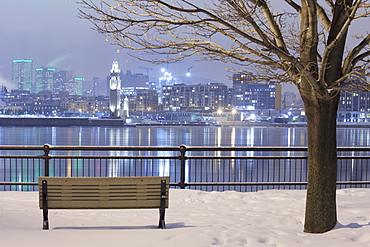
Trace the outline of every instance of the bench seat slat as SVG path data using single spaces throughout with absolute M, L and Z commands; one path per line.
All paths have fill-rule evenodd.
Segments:
M 144 201 L 157 200 L 157 198 L 139 197 L 101 197 L 91 196 L 88 196 L 84 197 L 52 197 L 48 199 L 48 202 L 55 201 L 53 202 L 66 201 L 82 201 L 86 200 L 107 201 L 122 201 L 135 200 L 140 201 L 138 200 Z
M 128 200 L 158 200 L 158 196 L 154 197 L 155 196 L 126 196 L 122 195 L 110 196 L 88 195 L 74 196 L 75 195 L 63 196 L 64 197 L 50 195 L 52 196 L 48 196 L 48 201 L 62 201 L 75 200 L 73 201 L 82 200 L 80 201 L 87 200 L 107 201 L 112 200 L 123 200 L 121 201 Z
M 147 195 L 143 194 L 141 195 L 131 194 L 133 195 L 122 194 L 118 193 L 118 194 L 81 194 L 77 195 L 75 194 L 65 194 L 61 196 L 62 195 L 56 194 L 49 194 L 48 196 L 48 200 L 62 200 L 77 199 L 82 198 L 80 199 L 87 198 L 95 198 L 98 200 L 105 199 L 109 200 L 110 198 L 115 199 L 120 198 L 125 199 L 123 198 L 132 199 L 150 200 L 150 199 L 154 200 L 158 200 L 158 197 L 160 197 L 160 195 Z
M 62 186 L 48 185 L 48 191 L 52 192 L 55 191 L 63 191 L 61 192 L 68 191 L 77 191 L 81 190 L 86 191 L 113 191 L 111 192 L 118 191 L 126 192 L 141 191 L 160 191 L 161 188 L 158 186 L 148 186 L 128 187 L 120 187 L 100 186 L 89 187 L 85 186 L 80 186 L 76 187 L 72 186 Z
M 166 177 L 123 177 L 125 178 L 119 177 L 65 177 L 41 177 L 39 178 L 45 180 L 52 178 L 52 180 L 48 181 L 48 185 L 57 184 L 69 185 L 67 184 L 76 185 L 98 185 L 96 184 L 103 185 L 101 184 L 110 185 L 131 185 L 136 186 L 142 184 L 159 184 L 158 179 L 163 178 L 168 178 Z
M 132 209 L 149 208 L 147 209 L 154 208 L 159 208 L 160 203 L 156 201 L 140 200 L 125 200 L 125 204 L 122 204 L 122 201 L 99 201 L 93 200 L 91 201 L 86 200 L 82 201 L 58 201 L 55 205 L 52 200 L 48 202 L 48 208 L 51 209 Z
M 157 195 L 160 195 L 160 190 L 128 190 L 130 191 L 122 190 L 48 190 L 48 194 L 51 195 L 56 194 L 54 195 L 61 194 L 59 195 L 77 194 L 75 195 L 82 194 L 112 194 L 110 195 L 119 194 L 125 194 L 129 195 L 136 194 Z

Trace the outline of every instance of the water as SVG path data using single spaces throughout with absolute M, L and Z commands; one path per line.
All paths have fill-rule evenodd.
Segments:
M 245 146 L 249 147 L 266 146 L 283 146 L 294 147 L 307 146 L 307 137 L 306 128 L 256 127 L 197 127 L 129 127 L 125 128 L 107 127 L 0 127 L 0 145 L 42 145 L 46 143 L 53 145 L 80 146 L 178 146 L 182 144 L 189 146 Z M 304 160 L 292 160 L 286 159 L 280 160 L 266 159 L 262 160 L 248 159 L 210 160 L 209 156 L 218 157 L 220 153 L 204 153 L 205 159 L 186 160 L 186 182 L 306 182 L 306 164 Z M 155 176 L 170 175 L 173 183 L 179 182 L 180 172 L 178 159 L 172 161 L 163 159 L 151 160 L 138 160 L 128 159 L 124 160 L 104 159 L 92 163 L 81 160 L 64 160 L 52 159 L 51 176 Z M 43 161 L 18 160 L 12 161 L 5 159 L 0 161 L 0 181 L 20 182 L 25 181 L 37 181 L 39 175 L 43 175 Z M 354 180 L 367 180 L 370 175 L 366 160 L 355 163 L 351 161 L 338 164 L 338 178 L 343 181 Z M 368 146 L 370 142 L 370 129 L 344 129 L 338 129 L 338 146 Z M 281 153 L 272 152 L 267 154 L 255 151 L 249 151 L 243 153 L 233 152 L 226 155 L 253 157 L 263 155 L 287 156 L 289 152 Z M 169 151 L 161 151 L 156 153 L 151 151 L 150 156 L 175 156 L 180 154 L 174 154 Z M 117 156 L 129 156 L 131 151 L 108 151 L 109 155 Z M 36 151 L 16 151 L 20 155 L 30 154 Z M 79 155 L 81 151 L 65 151 L 70 155 Z M 241 190 L 246 188 L 223 187 L 219 190 L 227 189 Z M 11 154 L 3 149 L 0 154 Z M 14 185 L 12 189 L 24 189 Z M 43 153 L 38 151 L 38 156 Z M 11 186 L 3 188 L 7 190 Z
M 46 143 L 53 145 L 75 145 L 98 146 L 179 146 L 183 144 L 191 146 L 293 146 L 307 146 L 307 137 L 306 128 L 259 127 L 202 127 L 139 127 L 135 128 L 129 127 L 124 128 L 106 127 L 0 127 L 0 145 L 42 145 Z M 370 146 L 370 129 L 353 129 L 343 128 L 338 130 L 337 140 L 338 146 Z

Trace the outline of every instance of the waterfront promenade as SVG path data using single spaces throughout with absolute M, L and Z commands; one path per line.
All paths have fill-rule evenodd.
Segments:
M 116 247 L 155 247 L 159 246 L 194 247 L 224 246 L 228 247 L 243 246 L 287 246 L 292 247 L 311 246 L 329 246 L 342 247 L 352 246 L 361 247 L 370 246 L 368 206 L 370 202 L 370 189 L 351 189 L 339 190 L 337 194 L 338 206 L 338 225 L 331 231 L 324 234 L 311 234 L 303 233 L 305 190 L 278 191 L 274 190 L 254 192 L 205 192 L 194 190 L 170 190 L 170 205 L 166 213 L 167 229 L 157 229 L 158 210 L 50 210 L 49 215 L 52 223 L 49 231 L 42 230 L 42 211 L 38 207 L 38 192 L 0 192 L 0 232 L 1 246 L 21 247 L 46 247 L 50 246 L 57 247 L 73 246 L 86 247 L 99 247 L 103 246 Z

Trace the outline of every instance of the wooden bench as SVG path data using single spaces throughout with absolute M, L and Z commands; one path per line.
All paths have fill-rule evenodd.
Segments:
M 169 177 L 39 177 L 39 206 L 43 211 L 43 229 L 49 229 L 48 209 L 138 209 L 159 208 L 159 223 L 158 227 L 163 229 L 166 228 L 165 223 L 165 208 L 168 208 L 169 194 Z

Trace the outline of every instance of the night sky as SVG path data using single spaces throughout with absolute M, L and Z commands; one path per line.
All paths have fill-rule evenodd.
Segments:
M 0 45 L 0 83 L 11 87 L 11 67 L 13 59 L 32 59 L 34 68 L 45 66 L 55 67 L 59 70 L 72 70 L 76 76 L 91 80 L 94 76 L 105 78 L 109 73 L 113 60 L 117 59 L 123 71 L 130 70 L 134 73 L 143 73 L 147 71 L 138 67 L 149 67 L 154 69 L 150 71 L 150 77 L 159 77 L 162 66 L 138 61 L 128 56 L 126 50 L 117 53 L 118 47 L 105 42 L 105 37 L 91 29 L 92 25 L 86 20 L 82 20 L 77 17 L 78 7 L 75 0 L 0 0 L 0 7 L 1 11 L 0 18 L 0 28 L 1 32 Z M 191 72 L 194 77 L 206 78 L 219 82 L 230 84 L 231 82 L 229 78 L 232 74 L 226 71 L 224 65 L 219 62 L 194 62 L 192 58 L 176 64 L 169 64 L 169 69 L 173 76 L 178 77 L 185 76 L 187 69 L 192 66 Z
M 33 59 L 34 68 L 45 66 L 55 67 L 59 70 L 73 70 L 75 76 L 90 80 L 94 77 L 106 78 L 109 74 L 113 59 L 117 59 L 123 71 L 130 70 L 134 73 L 145 73 L 147 71 L 138 67 L 146 67 L 151 68 L 150 77 L 160 77 L 162 65 L 154 65 L 139 61 L 127 55 L 126 49 L 117 54 L 118 47 L 105 42 L 106 37 L 91 29 L 92 24 L 86 20 L 82 20 L 77 17 L 78 12 L 76 0 L 0 0 L 0 28 L 1 32 L 0 45 L 0 84 L 6 85 L 11 88 L 11 67 L 13 59 Z M 188 68 L 192 66 L 191 73 L 193 77 L 206 78 L 213 81 L 225 83 L 230 86 L 232 73 L 226 70 L 226 66 L 220 62 L 196 62 L 194 57 L 175 64 L 169 64 L 169 71 L 176 77 L 184 77 Z M 362 19 L 359 24 L 351 24 L 350 35 L 368 31 L 367 19 Z M 355 40 L 352 45 L 358 44 L 359 40 Z M 361 22 L 367 24 L 361 26 Z

